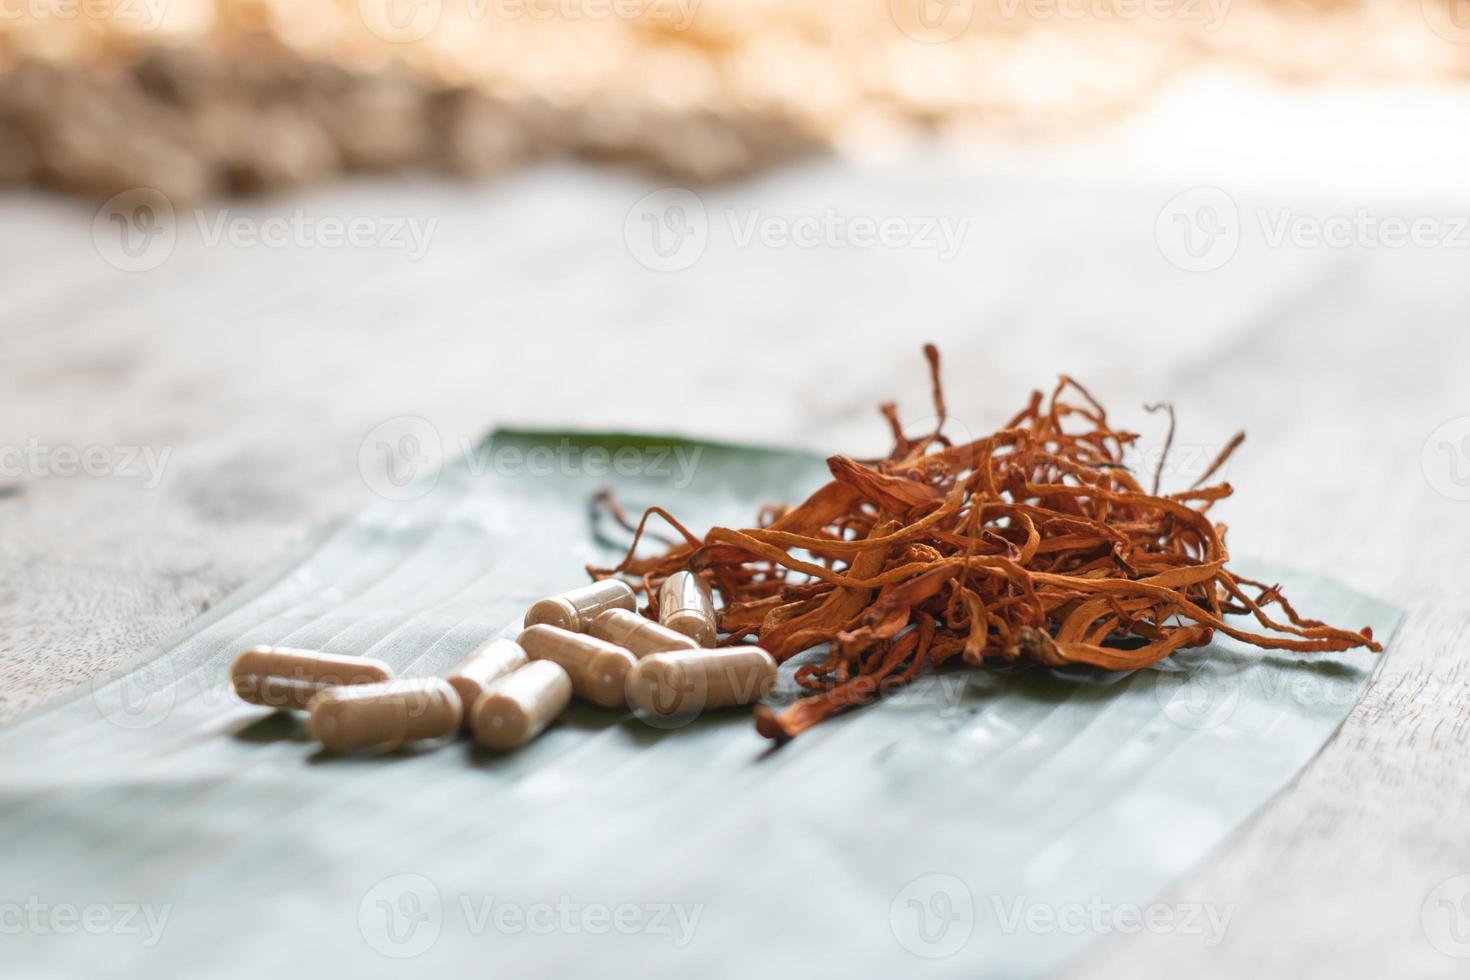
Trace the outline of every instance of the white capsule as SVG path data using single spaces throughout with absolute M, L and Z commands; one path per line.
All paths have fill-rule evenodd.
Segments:
M 755 646 L 738 646 L 719 649 L 706 649 L 655 654 L 641 660 L 627 680 L 627 699 L 640 717 L 657 719 L 678 718 L 688 720 L 707 710 L 752 703 L 769 695 L 776 681 L 778 665 L 767 652 Z
M 465 658 L 451 673 L 447 679 L 456 691 L 465 707 L 465 727 L 469 729 L 471 721 L 469 710 L 486 690 L 498 680 L 526 665 L 529 660 L 524 650 L 514 641 L 498 637 L 483 644 Z
M 636 598 L 633 589 L 619 579 L 607 579 L 539 600 L 527 611 L 523 625 L 527 628 L 537 625 L 548 625 L 579 633 L 587 632 L 596 616 L 607 609 L 618 608 L 636 611 Z
M 389 752 L 408 742 L 447 737 L 457 731 L 462 722 L 463 706 L 453 687 L 440 678 L 415 678 L 329 689 L 316 695 L 308 705 L 310 730 L 328 751 L 347 752 L 370 748 Z
M 476 738 L 487 747 L 501 751 L 512 749 L 531 741 L 566 709 L 573 692 L 571 678 L 561 666 L 551 660 L 536 660 L 497 681 L 482 694 L 469 713 Z
M 717 626 L 710 586 L 697 574 L 687 571 L 678 571 L 666 578 L 659 589 L 659 621 L 661 625 L 694 639 L 700 647 L 713 647 L 717 639 Z
M 393 675 L 388 665 L 376 659 L 277 646 L 256 646 L 243 651 L 234 661 L 230 669 L 232 687 L 239 698 L 250 703 L 268 707 L 304 709 L 315 695 L 330 688 L 388 681 Z
M 603 707 L 615 708 L 624 706 L 626 677 L 636 662 L 630 651 L 599 639 L 545 624 L 536 624 L 524 630 L 517 640 L 532 660 L 551 660 L 564 668 L 569 675 L 576 695 Z
M 697 642 L 691 638 L 667 628 L 634 612 L 619 608 L 604 611 L 592 623 L 590 635 L 629 650 L 635 657 L 640 658 L 656 653 L 698 648 Z

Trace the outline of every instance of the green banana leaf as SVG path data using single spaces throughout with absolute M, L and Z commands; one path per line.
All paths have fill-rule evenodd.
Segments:
M 616 561 L 629 536 L 589 506 L 596 489 L 611 484 L 631 511 L 660 502 L 700 533 L 711 523 L 748 524 L 760 503 L 800 500 L 827 477 L 822 461 L 809 455 L 657 437 L 498 431 L 471 457 L 412 483 L 373 484 L 382 498 L 134 664 L 0 732 L 0 916 L 7 976 L 114 977 L 311 975 L 317 978 L 594 976 L 691 977 L 881 976 L 1014 977 L 1043 975 L 1094 940 L 1141 929 L 1176 931 L 1207 947 L 1226 935 L 1230 905 L 1158 900 L 1171 882 L 1206 856 L 1297 773 L 1339 726 L 1379 661 L 1365 652 L 1304 658 L 1249 650 L 1226 639 L 1132 675 L 1019 667 L 936 674 L 880 703 L 830 720 L 778 749 L 756 735 L 746 708 L 666 729 L 578 704 L 531 746 L 501 757 L 463 741 L 376 757 L 321 754 L 299 718 L 239 703 L 228 690 L 226 666 L 248 644 L 277 643 L 380 657 L 404 675 L 444 673 L 489 636 L 514 636 L 529 602 L 585 581 L 583 565 Z M 1397 612 L 1323 580 L 1240 563 L 1243 571 L 1281 578 L 1299 609 L 1390 638 Z M 794 697 L 788 664 L 774 700 Z

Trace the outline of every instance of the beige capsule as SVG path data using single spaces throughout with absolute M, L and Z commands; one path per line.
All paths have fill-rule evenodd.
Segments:
M 776 661 L 765 651 L 753 645 L 718 649 L 654 654 L 640 661 L 628 680 L 627 698 L 639 714 L 664 718 L 675 716 L 691 718 L 706 710 L 753 703 L 769 695 L 775 683 L 777 671 Z
M 659 621 L 661 625 L 694 639 L 700 647 L 713 647 L 717 639 L 717 631 L 713 600 L 709 585 L 698 575 L 688 571 L 678 571 L 666 578 L 659 590 Z
M 469 713 L 472 729 L 477 739 L 486 746 L 501 751 L 512 749 L 531 741 L 566 709 L 573 692 L 570 676 L 560 665 L 550 660 L 536 660 L 493 683 L 478 699 Z
M 465 658 L 450 674 L 447 679 L 458 695 L 466 709 L 464 721 L 466 729 L 470 727 L 471 715 L 470 709 L 487 689 L 500 679 L 525 666 L 529 658 L 517 642 L 503 638 L 496 638 L 483 644 Z
M 692 649 L 698 649 L 698 643 L 689 637 L 669 629 L 634 612 L 619 608 L 605 611 L 594 620 L 589 632 L 592 636 L 625 648 L 637 658 L 642 658 L 655 653 Z
M 447 737 L 455 733 L 462 723 L 463 709 L 459 696 L 447 681 L 437 678 L 414 678 L 326 690 L 314 697 L 309 706 L 309 725 L 313 734 L 328 751 L 348 752 L 369 748 L 388 752 L 410 742 Z
M 621 580 L 607 579 L 539 600 L 527 611 L 523 625 L 528 628 L 537 625 L 549 625 L 574 632 L 587 632 L 596 616 L 609 609 L 618 608 L 636 611 L 636 600 L 634 590 Z
M 577 696 L 603 707 L 614 708 L 625 705 L 624 689 L 628 673 L 637 662 L 629 651 L 606 641 L 546 624 L 536 624 L 524 630 L 517 640 L 532 660 L 550 660 L 564 668 L 570 677 L 574 692 Z
M 276 646 L 255 646 L 244 651 L 235 659 L 230 669 L 231 684 L 238 697 L 250 703 L 268 707 L 304 709 L 316 694 L 331 688 L 385 682 L 393 677 L 391 667 L 376 659 Z

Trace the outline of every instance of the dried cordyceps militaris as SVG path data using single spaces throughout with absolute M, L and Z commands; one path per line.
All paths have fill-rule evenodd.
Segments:
M 881 406 L 895 443 L 888 457 L 870 462 L 835 456 L 827 460 L 833 479 L 797 507 L 763 508 L 755 529 L 714 528 L 700 541 L 660 507 L 644 513 L 627 558 L 614 569 L 588 569 L 596 578 L 625 574 L 656 603 L 659 582 L 685 567 L 707 577 L 721 597 L 720 627 L 732 641 L 752 636 L 781 663 L 819 644 L 831 644 L 824 659 L 798 668 L 795 680 L 812 693 L 779 712 L 757 708 L 757 730 L 782 740 L 956 657 L 973 667 L 990 658 L 1027 659 L 1051 666 L 1080 663 L 1118 671 L 1146 667 L 1182 648 L 1206 645 L 1216 630 L 1260 648 L 1316 653 L 1379 646 L 1367 628 L 1355 633 L 1300 616 L 1277 589 L 1229 572 L 1222 527 L 1208 519 L 1210 506 L 1233 492 L 1227 483 L 1204 486 L 1244 438 L 1238 434 L 1192 488 L 1173 494 L 1144 489 L 1122 462 L 1124 448 L 1138 436 L 1110 427 L 1104 409 L 1080 384 L 1063 376 L 1048 399 L 1036 391 L 1022 411 L 994 435 L 955 446 L 937 432 L 913 440 L 904 435 L 893 404 Z M 684 538 L 658 557 L 635 557 L 637 541 L 654 514 L 666 519 Z M 940 428 L 946 418 L 936 349 L 927 346 Z M 1226 622 L 1225 614 L 1249 614 L 1262 632 L 1251 632 Z M 1278 606 L 1284 622 L 1267 614 Z

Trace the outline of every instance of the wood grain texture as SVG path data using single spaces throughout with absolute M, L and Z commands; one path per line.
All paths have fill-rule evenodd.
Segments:
M 1160 424 L 1139 407 L 1159 399 L 1180 409 L 1179 450 L 1199 456 L 1241 427 L 1250 433 L 1227 475 L 1239 494 L 1218 513 L 1230 524 L 1232 550 L 1331 575 L 1409 610 L 1381 673 L 1334 742 L 1226 848 L 1164 901 L 1209 901 L 1234 906 L 1223 942 L 1206 948 L 1197 936 L 1144 934 L 1104 937 L 1073 977 L 1463 976 L 1466 960 L 1452 959 L 1432 945 L 1421 923 L 1421 910 L 1441 881 L 1470 873 L 1470 506 L 1445 481 L 1470 469 L 1454 440 L 1437 453 L 1462 471 L 1429 469 L 1420 458 L 1432 432 L 1470 413 L 1463 250 L 1270 247 L 1252 219 L 1236 255 L 1223 269 L 1187 274 L 1164 261 L 1154 236 L 1160 206 L 1185 186 L 979 177 L 943 162 L 867 173 L 822 164 L 704 193 L 708 245 L 693 266 L 653 273 L 636 262 L 624 239 L 630 207 L 652 189 L 617 175 L 551 167 L 483 187 L 431 183 L 352 184 L 310 195 L 229 207 L 246 222 L 292 212 L 381 222 L 411 214 L 436 223 L 427 253 L 412 260 L 402 248 L 210 245 L 193 214 L 179 214 L 177 244 L 159 268 L 125 274 L 107 264 L 92 238 L 92 209 L 81 204 L 25 195 L 0 198 L 0 447 L 41 447 L 50 462 L 11 467 L 0 478 L 0 719 L 88 680 L 186 624 L 323 523 L 351 511 L 370 493 L 359 472 L 359 448 L 378 424 L 405 414 L 430 419 L 451 454 L 496 423 L 686 432 L 864 453 L 885 443 L 873 405 L 897 397 L 908 418 L 929 416 L 920 343 L 941 344 L 952 414 L 973 432 L 1001 422 L 1060 370 L 1080 376 L 1120 419 L 1160 439 Z M 958 253 L 946 261 L 931 249 L 741 244 L 753 216 L 941 217 L 967 221 Z M 101 446 L 118 462 L 133 447 L 168 456 L 156 487 L 143 476 L 58 476 L 55 448 Z M 1258 208 L 1335 214 L 1360 204 L 1398 215 L 1446 213 L 1396 201 L 1282 200 L 1234 192 L 1248 217 Z

